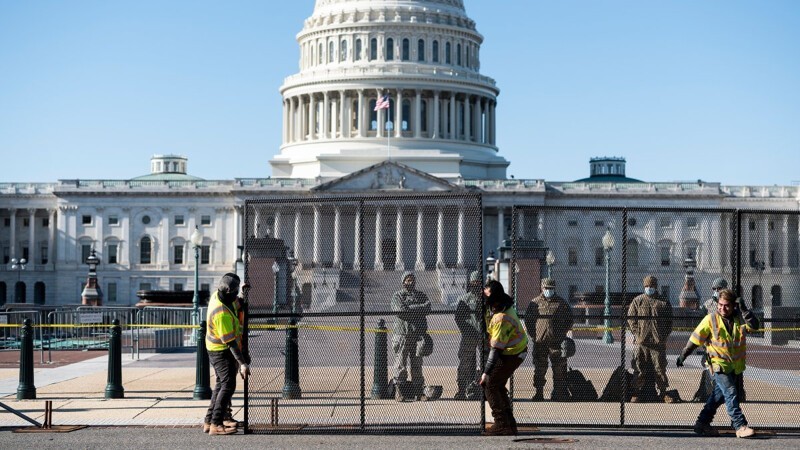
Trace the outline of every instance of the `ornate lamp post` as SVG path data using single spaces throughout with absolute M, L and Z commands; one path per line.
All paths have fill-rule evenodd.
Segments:
M 194 288 L 192 306 L 193 306 L 192 315 L 192 323 L 193 327 L 192 336 L 192 342 L 196 341 L 197 337 L 197 326 L 199 326 L 199 259 L 201 246 L 203 242 L 203 235 L 197 226 L 196 226 L 190 237 L 191 242 L 194 250 L 195 267 L 194 274 Z
M 547 274 L 548 278 L 552 278 L 551 268 L 552 266 L 555 262 L 555 257 L 552 251 L 553 250 L 548 250 L 545 261 L 546 261 L 547 267 Z
M 271 267 L 274 275 L 273 303 L 272 307 L 273 317 L 273 323 L 277 323 L 278 305 L 278 276 L 280 269 L 280 267 L 276 260 L 274 261 Z
M 486 277 L 487 281 L 490 279 L 492 279 L 492 275 L 494 267 L 495 267 L 496 259 L 494 256 L 494 251 L 490 252 L 490 253 L 489 257 L 487 257 L 485 262 L 486 266 Z
M 97 275 L 97 267 L 101 261 L 96 255 L 95 249 L 92 248 L 89 256 L 86 260 L 86 262 L 89 266 L 89 270 L 87 282 L 81 294 L 82 300 L 82 304 L 93 306 L 102 306 L 102 292 L 99 285 Z
M 15 287 L 15 303 L 24 303 L 24 298 L 20 302 L 20 297 L 21 289 L 19 285 L 21 278 L 21 271 L 25 270 L 27 262 L 26 258 L 22 258 L 18 260 L 15 258 L 11 258 L 11 269 L 18 273 L 18 279 L 17 284 Z
M 291 302 L 291 310 L 292 314 L 296 314 L 297 312 L 296 287 L 296 276 L 295 271 L 298 264 L 298 260 L 294 256 L 293 252 L 290 251 L 287 259 L 289 264 L 288 270 L 290 271 L 287 275 L 287 279 L 291 284 L 290 288 Z
M 610 318 L 611 314 L 611 303 L 609 282 L 610 272 L 610 254 L 614 246 L 614 239 L 609 229 L 608 228 L 602 239 L 602 244 L 605 254 L 605 280 L 604 323 L 603 342 L 609 344 L 613 343 L 614 340 L 610 330 L 611 324 Z

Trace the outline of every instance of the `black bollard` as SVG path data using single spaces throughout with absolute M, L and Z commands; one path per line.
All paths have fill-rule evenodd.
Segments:
M 197 345 L 196 366 L 196 383 L 193 395 L 193 399 L 198 400 L 207 400 L 211 398 L 212 392 L 210 385 L 210 371 L 208 355 L 205 342 L 207 321 L 202 321 L 199 329 L 196 334 L 197 338 L 196 347 Z
M 286 331 L 285 358 L 285 381 L 282 393 L 283 399 L 297 399 L 301 398 L 302 394 L 299 384 L 298 338 L 297 321 L 297 317 L 292 317 L 289 322 Z
M 19 383 L 17 393 L 17 400 L 21 400 L 36 399 L 36 388 L 34 384 L 33 342 L 34 334 L 31 319 L 25 319 L 20 330 L 21 343 L 20 352 L 20 368 Z
M 110 334 L 108 356 L 108 382 L 105 391 L 105 399 L 111 399 L 124 398 L 124 389 L 122 385 L 121 353 L 121 329 L 119 319 L 114 319 L 113 324 L 110 330 Z
M 388 336 L 385 320 L 379 318 L 378 325 L 378 330 L 375 335 L 374 374 L 373 385 L 371 395 L 371 399 L 383 399 L 388 398 L 388 358 L 387 354 L 388 350 L 387 346 Z

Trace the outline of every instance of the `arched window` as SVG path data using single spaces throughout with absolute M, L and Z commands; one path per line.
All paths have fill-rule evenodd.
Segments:
M 634 239 L 629 239 L 627 245 L 626 251 L 627 267 L 634 267 L 638 266 L 639 250 L 638 246 L 638 242 Z
M 386 41 L 386 55 L 385 59 L 388 61 L 394 60 L 394 42 L 392 38 L 387 38 Z
M 26 287 L 25 282 L 19 281 L 15 283 L 15 288 L 14 303 L 26 303 Z
M 771 288 L 771 305 L 774 307 L 782 306 L 782 289 L 780 285 L 773 285 Z
M 360 61 L 361 59 L 362 47 L 362 43 L 361 39 L 356 39 L 355 44 L 355 54 L 354 56 L 356 61 Z
M 150 237 L 145 236 L 140 239 L 140 264 L 151 264 L 152 258 L 152 242 Z
M 45 304 L 46 300 L 45 285 L 43 282 L 39 281 L 34 284 L 34 304 L 40 305 Z
M 439 45 L 438 41 L 434 40 L 432 46 L 432 62 L 437 63 L 438 63 L 440 59 L 439 56 Z
M 425 61 L 425 42 L 423 39 L 419 39 L 418 41 L 417 58 L 418 61 L 423 62 Z
M 452 43 L 448 42 L 445 45 L 445 64 L 451 64 L 451 44 Z
M 335 49 L 334 42 L 330 40 L 328 47 L 328 63 L 333 63 L 334 61 Z
M 402 52 L 401 59 L 404 61 L 409 61 L 410 59 L 410 42 L 408 38 L 402 40 Z
M 457 65 L 460 66 L 462 65 L 462 47 L 460 43 L 458 43 L 456 49 L 456 55 Z
M 759 285 L 754 285 L 752 288 L 752 309 L 759 309 L 763 308 L 763 288 Z
M 373 37 L 370 41 L 370 53 L 369 60 L 372 61 L 377 59 L 377 39 Z
M 342 40 L 340 44 L 340 53 L 339 62 L 343 62 L 347 60 L 347 42 L 346 40 Z
M 323 45 L 322 43 L 319 43 L 318 48 L 318 64 L 322 64 L 324 60 L 323 57 L 324 50 Z

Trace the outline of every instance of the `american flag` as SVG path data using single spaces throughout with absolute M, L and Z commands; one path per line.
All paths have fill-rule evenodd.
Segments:
M 376 101 L 376 105 L 375 106 L 374 111 L 378 111 L 384 109 L 389 109 L 390 107 L 390 98 L 388 94 L 385 94 L 380 98 Z

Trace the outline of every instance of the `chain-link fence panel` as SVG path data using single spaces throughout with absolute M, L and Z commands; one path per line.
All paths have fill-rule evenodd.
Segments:
M 480 195 L 435 195 L 380 197 L 327 197 L 246 202 L 246 276 L 252 287 L 249 293 L 249 340 L 254 372 L 248 384 L 248 421 L 253 430 L 288 427 L 345 427 L 336 429 L 397 430 L 438 427 L 448 431 L 479 427 L 482 417 L 481 391 L 472 383 L 477 379 L 481 346 L 482 222 Z M 279 348 L 285 357 L 282 362 L 273 355 Z M 281 384 L 275 369 L 282 370 L 285 381 Z M 474 402 L 452 404 L 470 399 Z

